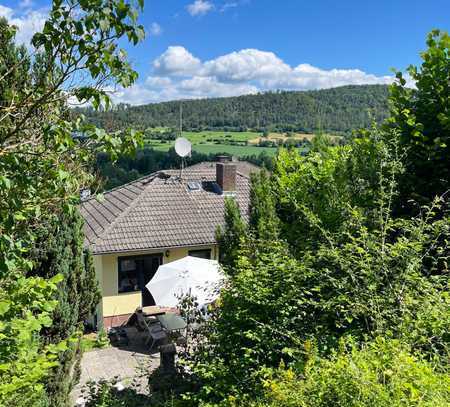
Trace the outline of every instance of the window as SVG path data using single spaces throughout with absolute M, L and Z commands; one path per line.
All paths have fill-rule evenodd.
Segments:
M 128 292 L 139 291 L 137 262 L 133 259 L 128 259 L 119 259 L 118 289 L 119 293 Z
M 156 254 L 141 256 L 120 257 L 118 260 L 118 292 L 121 293 L 142 291 L 142 306 L 154 305 L 153 299 L 145 286 L 153 277 L 162 261 L 162 254 Z
M 192 250 L 188 252 L 189 257 L 190 256 L 207 259 L 211 259 L 211 249 L 204 249 L 200 250 Z

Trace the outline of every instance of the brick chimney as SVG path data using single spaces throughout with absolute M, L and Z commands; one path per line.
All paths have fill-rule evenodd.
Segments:
M 236 191 L 236 164 L 229 162 L 216 162 L 216 181 L 218 185 L 219 185 L 223 192 L 232 192 Z

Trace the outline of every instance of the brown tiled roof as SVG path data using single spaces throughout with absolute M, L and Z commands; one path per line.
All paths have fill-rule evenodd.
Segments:
M 211 244 L 215 242 L 215 232 L 218 225 L 222 225 L 224 220 L 224 196 L 215 182 L 215 166 L 208 165 L 188 167 L 184 171 L 182 180 L 178 179 L 179 171 L 169 170 L 155 173 L 104 193 L 102 200 L 92 197 L 82 203 L 81 213 L 85 220 L 85 229 L 86 243 L 95 254 L 140 250 L 158 248 Z M 236 179 L 237 187 L 234 195 L 244 217 L 248 216 L 250 181 L 248 176 L 239 172 L 239 167 Z M 190 190 L 188 183 L 196 180 L 202 187 L 198 190 Z

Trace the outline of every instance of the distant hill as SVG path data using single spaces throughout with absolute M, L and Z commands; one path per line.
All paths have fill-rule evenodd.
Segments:
M 249 129 L 260 131 L 294 131 L 310 133 L 319 130 L 330 133 L 341 134 L 349 133 L 354 129 L 369 126 L 372 119 L 379 122 L 386 118 L 388 111 L 388 87 L 384 85 L 354 85 L 328 89 L 309 91 L 288 91 L 272 92 L 234 97 L 154 103 L 140 106 L 119 105 L 111 112 L 95 112 L 91 109 L 84 109 L 83 113 L 96 125 L 111 130 L 132 127 L 143 130 L 152 127 L 178 127 L 180 103 L 183 107 L 183 130 L 205 130 L 243 131 Z

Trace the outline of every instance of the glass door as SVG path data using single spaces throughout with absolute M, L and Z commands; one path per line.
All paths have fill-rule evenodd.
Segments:
M 142 307 L 156 304 L 151 294 L 145 287 L 148 282 L 152 279 L 162 262 L 163 255 L 158 253 L 159 254 L 155 254 L 140 256 L 129 256 L 119 258 L 119 276 L 118 280 L 119 284 L 118 291 L 119 293 L 128 292 L 137 292 L 141 291 L 142 295 Z
M 155 305 L 155 302 L 151 294 L 145 286 L 152 279 L 156 272 L 158 268 L 162 263 L 162 255 L 156 255 L 146 256 L 141 259 L 141 283 L 140 287 L 142 292 L 142 307 L 153 305 Z

